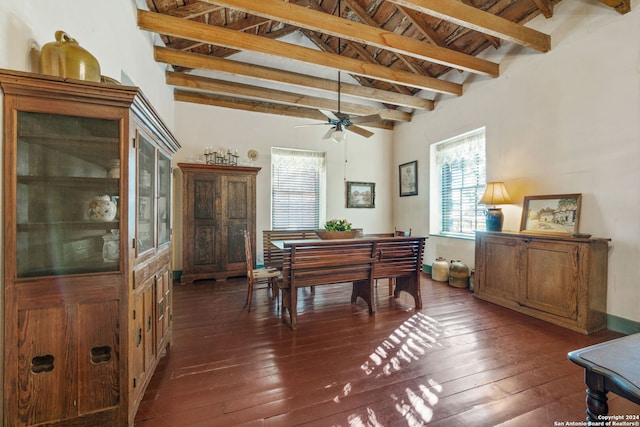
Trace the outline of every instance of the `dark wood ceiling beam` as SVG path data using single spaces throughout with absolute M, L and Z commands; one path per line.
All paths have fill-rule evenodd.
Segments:
M 336 99 L 323 98 L 256 86 L 199 76 L 173 72 L 166 72 L 166 82 L 171 85 L 208 91 L 251 99 L 258 99 L 270 102 L 327 110 L 337 111 L 338 104 Z M 365 116 L 378 114 L 383 119 L 404 122 L 411 122 L 412 114 L 398 110 L 390 110 L 373 106 L 342 101 L 340 103 L 340 111 L 350 115 Z
M 409 19 L 418 31 L 431 43 L 444 48 L 448 48 L 448 47 L 442 38 L 438 36 L 436 32 L 429 26 L 425 24 L 424 20 L 423 20 L 418 12 L 411 9 L 396 5 L 397 9 L 408 19 Z
M 381 28 L 383 27 L 377 22 L 354 0 L 342 0 L 343 4 L 351 10 L 358 18 L 362 22 L 372 27 Z M 416 64 L 416 61 L 411 58 L 399 53 L 395 53 L 396 57 L 411 71 L 417 74 L 427 75 L 420 66 Z M 370 57 L 375 61 L 375 59 L 369 54 Z M 358 46 L 362 46 L 359 43 Z
M 482 11 L 458 1 L 426 0 L 385 0 L 391 3 L 405 7 L 490 35 L 543 52 L 549 51 L 551 47 L 550 36 L 530 28 L 515 23 L 496 15 Z
M 212 4 L 200 1 L 198 1 L 193 3 L 176 8 L 167 10 L 165 13 L 175 17 L 186 19 L 193 19 L 198 17 L 204 15 L 221 10 L 223 7 L 212 5 Z
M 200 69 L 214 71 L 232 75 L 246 77 L 300 87 L 304 89 L 314 89 L 334 93 L 338 93 L 338 85 L 336 81 L 262 66 L 204 55 L 173 50 L 163 47 L 155 46 L 154 51 L 155 60 L 176 66 L 192 69 Z M 353 84 L 344 83 L 340 85 L 342 94 L 388 104 L 423 110 L 433 110 L 435 105 L 433 101 L 415 96 L 410 96 Z
M 201 93 L 177 89 L 173 92 L 175 101 L 194 103 L 253 112 L 266 113 L 323 121 L 327 121 L 327 118 L 317 110 L 307 108 L 264 102 L 255 101 L 246 99 L 212 94 Z M 362 126 L 384 129 L 393 129 L 393 122 L 382 121 L 368 123 Z
M 185 38 L 240 50 L 246 50 L 295 60 L 380 80 L 425 90 L 454 95 L 462 95 L 462 85 L 434 78 L 416 75 L 406 71 L 396 70 L 362 61 L 287 43 L 222 28 L 197 22 L 185 20 L 147 11 L 138 10 L 138 25 L 141 29 L 171 36 Z
M 485 33 L 478 33 L 480 34 L 496 49 L 500 48 L 501 43 L 501 39 L 498 38 Z M 484 11 L 489 13 L 496 14 L 496 15 L 499 13 L 492 11 L 493 7 L 496 7 L 499 2 L 492 7 L 488 9 L 483 9 Z M 471 5 L 471 0 L 462 0 L 465 4 L 470 5 Z M 540 0 L 543 1 L 549 1 L 547 0 Z
M 471 72 L 495 77 L 499 75 L 499 68 L 498 64 L 469 55 L 425 43 L 418 40 L 347 19 L 295 5 L 281 0 L 207 0 L 208 2 L 287 23 L 311 30 L 360 43 L 369 45 L 408 56 Z
M 327 52 L 337 53 L 320 38 L 315 32 L 303 29 L 300 31 L 313 43 L 320 49 Z M 380 65 L 363 47 L 355 43 L 347 42 L 347 48 L 352 49 L 367 62 Z M 393 86 L 397 92 L 409 95 L 412 95 L 411 91 L 403 86 L 393 84 Z M 363 77 L 356 75 L 350 76 L 363 85 L 369 85 L 368 81 Z
M 553 17 L 553 5 L 550 0 L 533 0 L 535 5 L 536 5 L 543 15 L 548 19 Z
M 240 31 L 246 31 L 257 27 L 266 23 L 270 22 L 271 20 L 264 18 L 250 15 L 246 17 L 246 18 L 232 24 L 227 25 L 224 27 L 231 30 Z
M 631 1 L 629 0 L 598 0 L 602 3 L 613 8 L 618 12 L 622 14 L 625 14 L 631 11 Z

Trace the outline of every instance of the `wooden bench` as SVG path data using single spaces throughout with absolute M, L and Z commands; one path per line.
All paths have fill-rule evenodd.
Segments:
M 425 238 L 421 237 L 385 238 L 361 237 L 361 238 L 340 240 L 319 240 L 310 239 L 304 240 L 272 241 L 283 253 L 283 306 L 289 313 L 292 330 L 297 328 L 297 289 L 301 287 L 340 283 L 353 283 L 351 299 L 353 305 L 359 296 L 367 303 L 370 315 L 375 312 L 373 294 L 374 278 L 392 278 L 396 280 L 395 297 L 401 291 L 405 291 L 413 295 L 417 310 L 422 307 L 419 279 Z
M 294 240 L 319 239 L 315 229 L 300 229 L 298 230 L 263 230 L 263 262 L 266 268 L 275 268 L 282 270 L 285 251 L 276 247 L 272 243 L 273 241 Z
M 407 292 L 414 297 L 416 309 L 422 309 L 422 304 L 420 282 L 420 274 L 424 252 L 425 238 L 398 238 L 378 241 L 375 246 L 376 263 L 374 265 L 374 279 L 389 278 L 390 283 L 389 287 L 390 294 L 393 287 L 393 294 L 396 299 L 399 295 L 399 291 L 403 291 Z
M 297 240 L 318 240 L 317 229 L 293 229 L 291 230 L 263 230 L 263 262 L 266 268 L 276 268 L 282 271 L 284 255 L 284 250 L 278 248 L 271 243 L 274 241 Z M 362 229 L 353 229 L 358 231 L 358 235 L 362 237 Z

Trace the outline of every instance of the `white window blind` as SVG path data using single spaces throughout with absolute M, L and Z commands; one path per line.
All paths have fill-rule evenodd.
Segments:
M 321 152 L 280 148 L 272 148 L 272 229 L 308 229 L 319 228 L 320 220 L 320 211 L 321 201 L 324 193 L 325 177 L 325 154 Z
M 482 128 L 437 144 L 435 148 L 437 170 L 439 175 L 440 205 L 440 228 L 442 233 L 451 233 L 467 235 L 472 235 L 477 230 L 485 230 L 485 207 L 478 204 L 486 185 L 485 129 Z

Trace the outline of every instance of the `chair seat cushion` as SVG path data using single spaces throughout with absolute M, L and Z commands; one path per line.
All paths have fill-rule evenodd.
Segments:
M 279 270 L 263 268 L 253 269 L 253 274 L 255 278 L 265 278 L 278 277 L 281 275 Z

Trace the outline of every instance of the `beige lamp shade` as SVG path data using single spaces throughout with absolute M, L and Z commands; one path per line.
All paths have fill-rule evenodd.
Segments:
M 512 200 L 508 194 L 504 184 L 504 182 L 488 182 L 484 193 L 482 197 L 479 202 L 481 204 L 491 205 L 504 204 L 511 204 Z

